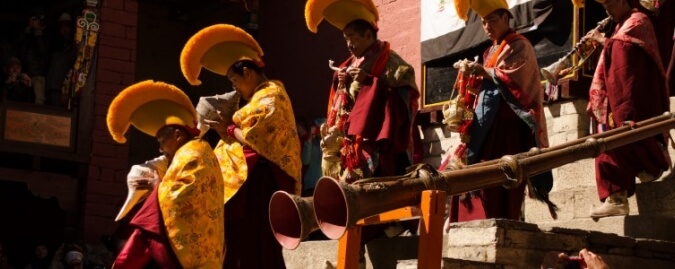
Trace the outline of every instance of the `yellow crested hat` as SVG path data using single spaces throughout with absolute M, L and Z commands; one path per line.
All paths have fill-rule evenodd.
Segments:
M 305 7 L 305 16 L 307 27 L 311 32 L 316 33 L 318 26 L 324 18 L 331 24 L 340 30 L 344 29 L 346 25 L 355 20 L 361 19 L 371 23 L 377 30 L 377 23 L 379 19 L 379 14 L 377 9 L 372 0 L 308 0 Z
M 499 9 L 504 9 L 508 11 L 509 9 L 508 3 L 504 0 L 454 0 L 455 7 L 457 14 L 459 18 L 465 21 L 468 19 L 467 15 L 469 8 L 473 9 L 479 16 L 483 18 L 487 16 L 493 12 Z M 512 16 L 510 12 L 508 13 Z
M 114 140 L 119 143 L 125 143 L 126 139 L 125 134 L 131 125 L 144 133 L 154 137 L 161 128 L 168 125 L 175 125 L 184 126 L 189 131 L 195 131 L 197 114 L 192 103 L 186 94 L 175 86 L 162 82 L 157 82 L 150 80 L 146 80 L 130 86 L 120 92 L 113 100 L 108 110 L 107 119 L 107 123 L 109 131 Z
M 242 29 L 232 25 L 226 24 L 217 24 L 202 29 L 189 39 L 181 52 L 180 61 L 181 70 L 184 76 L 191 85 L 200 85 L 201 81 L 198 78 L 202 67 L 217 74 L 226 76 L 229 69 L 236 61 L 247 59 L 256 62 L 259 66 L 263 66 L 262 58 L 263 52 L 260 46 L 252 36 Z

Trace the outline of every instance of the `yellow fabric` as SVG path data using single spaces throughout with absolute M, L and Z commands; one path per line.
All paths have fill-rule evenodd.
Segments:
M 233 115 L 233 122 L 242 130 L 242 134 L 248 146 L 263 157 L 276 165 L 295 180 L 295 194 L 299 195 L 301 191 L 301 171 L 300 144 L 297 133 L 291 102 L 281 82 L 277 81 L 267 81 L 259 86 L 249 102 Z M 224 191 L 225 195 L 224 199 L 225 203 L 235 194 L 247 179 L 248 171 L 242 144 L 229 136 L 220 141 L 215 150 L 218 157 L 225 182 Z
M 455 0 L 455 7 L 458 17 L 464 20 L 468 20 L 467 14 L 469 7 L 475 11 L 482 19 L 487 16 L 493 12 L 499 9 L 504 9 L 509 10 L 508 3 L 504 0 Z
M 107 125 L 110 133 L 114 140 L 120 143 L 125 143 L 126 139 L 124 136 L 130 125 L 132 125 L 147 134 L 154 137 L 159 129 L 164 126 L 170 124 L 177 124 L 193 128 L 196 126 L 197 114 L 191 101 L 185 93 L 175 86 L 162 82 L 157 82 L 150 80 L 146 80 L 132 85 L 121 91 L 113 100 L 108 110 L 107 119 Z
M 263 51 L 259 45 L 252 36 L 242 29 L 232 25 L 226 24 L 217 24 L 202 29 L 190 38 L 182 50 L 180 58 L 181 71 L 191 85 L 200 85 L 201 81 L 198 78 L 202 67 L 215 73 L 225 76 L 231 65 L 235 62 L 244 59 L 248 59 L 258 62 L 262 62 Z
M 224 241 L 223 186 L 223 177 L 215 154 L 208 143 L 199 139 L 194 139 L 181 147 L 176 153 L 169 167 L 158 188 L 158 195 L 160 207 L 169 240 L 172 248 L 183 268 L 222 268 L 222 262 Z
M 314 33 L 318 31 L 317 27 L 321 22 L 324 19 L 340 30 L 343 30 L 346 25 L 357 19 L 362 19 L 371 23 L 376 29 L 379 18 L 378 11 L 372 0 L 308 0 L 305 7 L 305 17 L 307 26 L 310 31 Z
M 177 125 L 194 127 L 195 120 L 191 112 L 180 105 L 171 101 L 163 100 L 156 100 L 145 104 L 134 111 L 131 116 L 131 124 L 139 130 L 148 135 L 154 137 L 161 128 L 168 125 Z

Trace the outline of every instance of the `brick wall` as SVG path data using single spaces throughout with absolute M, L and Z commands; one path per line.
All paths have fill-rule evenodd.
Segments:
M 84 234 L 86 242 L 98 242 L 101 235 L 109 234 L 113 232 L 115 228 L 114 218 L 126 194 L 125 180 L 128 169 L 129 148 L 128 144 L 120 145 L 113 141 L 107 129 L 106 122 L 106 113 L 112 99 L 125 87 L 133 83 L 135 75 L 137 17 L 138 4 L 136 0 L 104 0 L 100 8 L 101 28 L 99 39 L 95 89 L 94 122 L 91 159 L 87 177 L 84 219 Z

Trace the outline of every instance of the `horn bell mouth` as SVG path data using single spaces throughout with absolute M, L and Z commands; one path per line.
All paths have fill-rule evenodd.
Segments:
M 324 235 L 333 240 L 341 238 L 346 231 L 348 224 L 348 207 L 345 194 L 338 181 L 329 177 L 323 177 L 316 183 L 314 194 L 314 209 L 319 227 L 324 234 Z
M 270 200 L 269 211 L 269 219 L 272 231 L 274 236 L 281 246 L 287 249 L 296 249 L 304 238 L 302 232 L 303 230 L 301 216 L 297 205 L 294 198 L 289 193 L 282 191 L 277 191 L 272 196 Z

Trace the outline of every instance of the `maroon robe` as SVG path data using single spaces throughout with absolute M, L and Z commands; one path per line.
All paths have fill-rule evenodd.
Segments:
M 115 269 L 161 268 L 165 269 L 182 268 L 169 243 L 159 205 L 159 200 L 157 196 L 157 187 L 155 187 L 131 221 L 129 225 L 133 230 L 131 235 L 114 262 Z
M 527 184 L 521 184 L 516 188 L 508 190 L 501 186 L 488 188 L 468 194 L 452 197 L 450 215 L 450 222 L 459 222 L 495 218 L 521 220 L 521 208 L 524 198 L 524 191 Z M 478 163 L 499 158 L 505 155 L 511 155 L 527 151 L 531 148 L 536 146 L 534 134 L 528 125 L 516 115 L 502 98 L 495 120 L 491 126 L 481 151 L 478 154 Z
M 620 126 L 624 121 L 632 121 L 636 122 L 660 115 L 669 109 L 667 97 L 664 93 L 666 82 L 662 74 L 653 68 L 656 64 L 652 58 L 642 48 L 632 43 L 608 38 L 603 51 L 605 59 L 604 74 L 609 106 L 608 111 L 611 115 L 613 122 Z M 635 191 L 635 178 L 639 172 L 644 171 L 655 176 L 669 168 L 669 159 L 664 153 L 665 140 L 660 135 L 605 152 L 596 158 L 596 176 L 599 198 L 603 202 L 610 194 L 626 190 L 629 196 L 633 195 Z
M 245 145 L 244 150 L 249 171 L 247 179 L 238 191 L 225 205 L 225 223 L 226 253 L 223 268 L 228 269 L 250 268 L 265 269 L 286 269 L 282 252 L 282 248 L 275 238 L 269 222 L 269 202 L 273 193 L 279 190 L 293 193 L 295 189 L 295 180 L 278 167 L 249 148 Z

